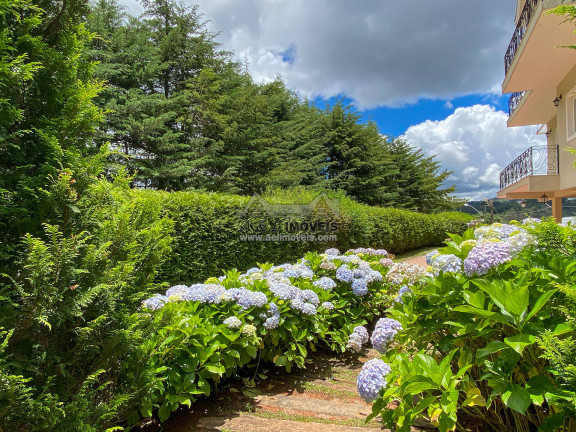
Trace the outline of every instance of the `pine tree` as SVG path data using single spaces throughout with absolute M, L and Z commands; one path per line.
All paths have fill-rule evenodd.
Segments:
M 374 205 L 384 205 L 396 198 L 396 193 L 389 190 L 390 178 L 398 172 L 392 160 L 384 150 L 378 130 L 374 123 L 360 124 L 360 116 L 341 103 L 337 103 L 333 108 L 326 110 L 323 133 L 326 158 L 324 173 L 326 179 L 323 183 L 329 188 L 343 190 L 351 197 L 361 202 Z
M 383 141 L 384 147 L 392 157 L 395 165 L 398 169 L 397 173 L 392 179 L 393 181 L 390 186 L 395 188 L 397 196 L 394 204 L 399 207 L 424 212 L 430 212 L 453 209 L 457 204 L 450 196 L 455 190 L 455 186 L 443 187 L 451 172 L 441 169 L 440 164 L 433 156 L 426 156 L 421 149 L 414 148 L 401 139 L 388 138 Z

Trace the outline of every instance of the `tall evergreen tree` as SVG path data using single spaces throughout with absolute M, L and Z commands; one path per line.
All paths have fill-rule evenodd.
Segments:
M 326 178 L 325 183 L 328 188 L 345 190 L 351 197 L 367 204 L 380 205 L 394 200 L 397 196 L 396 192 L 389 189 L 390 179 L 397 173 L 397 169 L 381 143 L 382 139 L 374 123 L 359 124 L 360 116 L 342 103 L 338 103 L 326 112 L 323 131 L 326 158 L 324 174 Z
M 220 52 L 212 34 L 206 30 L 196 7 L 188 7 L 171 0 L 142 1 L 145 11 L 140 19 L 123 17 L 115 1 L 100 1 L 94 5 L 89 24 L 90 28 L 96 30 L 104 28 L 107 35 L 101 39 L 111 41 L 103 45 L 100 39 L 94 46 L 94 58 L 109 58 L 114 64 L 122 63 L 123 74 L 113 73 L 115 68 L 102 63 L 97 72 L 111 86 L 100 102 L 109 112 L 108 120 L 100 137 L 101 142 L 110 141 L 112 145 L 128 157 L 127 164 L 135 172 L 138 186 L 168 189 L 182 189 L 192 182 L 195 173 L 191 166 L 202 153 L 196 142 L 198 135 L 195 126 L 190 121 L 189 90 L 186 85 L 206 67 L 220 68 L 227 53 Z M 123 18 L 124 26 L 115 25 Z
M 452 172 L 441 169 L 440 164 L 434 157 L 425 155 L 422 150 L 413 147 L 401 139 L 386 139 L 383 141 L 385 150 L 392 156 L 395 165 L 398 169 L 397 173 L 393 178 L 393 185 L 396 189 L 397 197 L 395 202 L 396 206 L 423 212 L 432 212 L 440 210 L 452 210 L 458 203 L 449 197 L 455 190 L 455 186 L 443 186 Z

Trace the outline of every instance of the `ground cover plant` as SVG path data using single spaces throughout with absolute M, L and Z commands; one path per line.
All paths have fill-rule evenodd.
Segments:
M 372 345 L 383 354 L 382 358 L 366 363 L 358 379 L 358 389 L 363 399 L 374 403 L 372 416 L 381 415 L 385 425 L 395 427 L 399 431 L 408 431 L 416 418 L 426 417 L 442 431 L 479 429 L 496 431 L 575 430 L 576 396 L 574 389 L 574 288 L 576 280 L 575 248 L 576 232 L 572 227 L 562 227 L 551 221 L 539 222 L 528 219 L 524 225 L 491 225 L 469 230 L 463 236 L 453 235 L 445 248 L 429 253 L 430 274 L 403 290 L 403 294 L 386 313 L 387 318 L 379 321 L 372 336 Z

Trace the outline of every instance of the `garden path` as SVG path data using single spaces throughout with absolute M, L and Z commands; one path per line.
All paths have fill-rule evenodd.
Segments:
M 278 371 L 260 371 L 268 374 L 268 379 L 261 381 L 257 387 L 243 394 L 241 382 L 231 382 L 228 386 L 206 400 L 193 404 L 192 409 L 183 409 L 173 415 L 165 424 L 164 432 L 302 432 L 369 432 L 382 430 L 376 419 L 365 425 L 364 420 L 371 411 L 371 406 L 360 399 L 356 390 L 356 378 L 364 362 L 379 355 L 375 350 L 369 350 L 359 357 L 346 356 L 335 357 L 328 353 L 316 353 L 310 357 L 306 368 L 291 374 Z M 160 430 L 150 425 L 144 431 L 150 432 Z M 415 428 L 414 431 L 424 430 Z
M 371 411 L 371 406 L 360 399 L 356 390 L 356 379 L 365 361 L 379 356 L 375 350 L 367 350 L 360 356 L 335 356 L 329 353 L 314 353 L 307 360 L 306 368 L 289 374 L 278 370 L 259 370 L 268 377 L 258 383 L 257 388 L 243 388 L 241 381 L 230 381 L 209 398 L 194 403 L 191 409 L 182 408 L 171 417 L 164 425 L 164 432 L 320 432 L 369 432 L 382 430 L 377 418 L 364 425 L 364 420 Z M 426 266 L 424 254 L 427 250 L 407 257 L 398 257 L 401 261 Z M 160 432 L 159 425 L 151 423 L 141 428 L 139 432 Z M 427 424 L 419 424 L 420 428 L 413 428 L 413 431 L 426 431 Z

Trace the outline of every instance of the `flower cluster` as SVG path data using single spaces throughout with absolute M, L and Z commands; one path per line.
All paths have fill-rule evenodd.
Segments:
M 368 361 L 363 365 L 362 369 L 357 378 L 357 389 L 359 394 L 366 402 L 370 403 L 377 399 L 381 390 L 386 388 L 387 382 L 386 377 L 391 371 L 390 366 L 383 361 L 377 358 Z
M 355 352 L 359 352 L 362 350 L 362 346 L 369 341 L 369 336 L 368 332 L 366 328 L 362 326 L 356 326 L 353 331 L 349 337 L 347 344 L 347 348 Z
M 508 224 L 494 223 L 494 224 L 477 228 L 474 232 L 476 239 L 491 239 L 506 240 L 513 232 L 519 231 L 519 227 L 512 225 Z
M 347 283 L 351 283 L 352 282 L 354 278 L 354 274 L 352 270 L 346 264 L 342 264 L 337 270 L 336 273 L 336 277 L 339 281 Z
M 265 313 L 263 319 L 265 318 L 264 327 L 269 330 L 277 328 L 280 322 L 280 313 L 278 307 L 273 301 L 268 304 L 269 309 L 266 315 Z
M 463 264 L 460 258 L 453 254 L 437 254 L 431 258 L 429 264 L 434 275 L 437 275 L 441 272 L 447 273 L 448 272 L 457 273 L 461 273 Z
M 143 301 L 142 306 L 142 307 L 146 309 L 155 310 L 163 307 L 169 300 L 169 298 L 163 295 L 159 294 L 155 294 L 154 296 L 150 298 Z
M 379 260 L 379 264 L 380 264 L 385 267 L 389 267 L 393 265 L 394 263 L 394 261 L 392 259 L 388 258 L 383 258 Z
M 535 237 L 524 230 L 522 230 L 516 233 L 515 233 L 509 237 L 506 241 L 510 248 L 510 254 L 513 256 L 517 256 L 523 248 L 536 244 L 536 237 Z
M 374 330 L 372 334 L 371 341 L 373 346 L 377 351 L 381 353 L 385 353 L 387 349 L 388 344 L 393 340 L 398 331 L 403 329 L 401 324 L 397 321 L 393 319 L 389 318 L 382 318 L 378 320 L 378 321 Z
M 419 279 L 426 274 L 426 270 L 418 265 L 407 263 L 394 263 L 390 268 L 386 276 L 389 282 L 395 285 L 400 285 L 407 284 L 412 285 Z
M 223 323 L 224 324 L 229 328 L 234 329 L 240 328 L 242 325 L 242 321 L 238 318 L 234 316 L 233 316 L 224 320 Z
M 333 310 L 334 308 L 334 304 L 332 302 L 326 301 L 328 302 L 323 302 L 321 305 L 321 307 L 327 310 Z
M 469 253 L 468 256 L 464 261 L 464 269 L 467 276 L 486 274 L 489 270 L 512 259 L 512 256 L 510 252 L 510 246 L 507 242 L 497 241 L 488 241 L 479 242 Z
M 329 291 L 336 287 L 336 283 L 334 280 L 329 277 L 324 276 L 317 280 L 313 282 L 314 286 L 322 289 L 325 291 Z
M 360 254 L 372 256 L 388 256 L 388 252 L 387 251 L 383 249 L 363 248 L 359 248 L 355 249 L 351 249 L 347 251 L 347 253 L 359 255 L 357 254 Z

